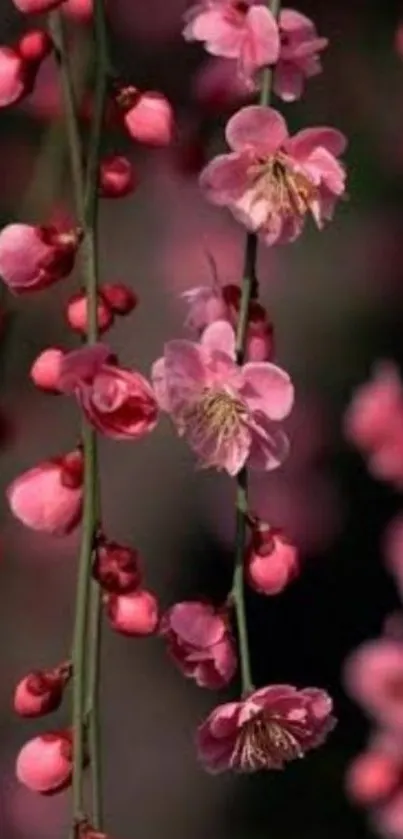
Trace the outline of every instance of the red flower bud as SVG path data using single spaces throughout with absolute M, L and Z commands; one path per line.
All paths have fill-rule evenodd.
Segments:
M 92 571 L 93 576 L 106 591 L 117 594 L 125 594 L 133 591 L 139 587 L 141 580 L 141 575 L 139 567 L 139 553 L 135 550 L 128 546 L 120 545 L 117 542 L 107 541 L 101 538 L 98 543 L 96 550 L 95 558 Z
M 169 102 L 161 93 L 152 91 L 141 92 L 137 88 L 130 86 L 120 90 L 116 97 L 116 102 L 123 115 L 123 122 L 131 138 L 142 143 L 153 146 L 164 146 L 170 144 L 173 138 L 174 122 L 172 107 Z
M 16 773 L 18 780 L 32 791 L 47 795 L 51 795 L 64 789 L 70 784 L 72 775 L 72 734 L 70 730 L 62 730 L 43 734 L 30 740 L 22 747 L 17 758 Z
M 259 521 L 255 524 L 252 534 L 252 541 L 247 560 L 247 579 L 252 588 L 261 593 L 268 595 L 274 595 L 279 593 L 297 576 L 299 569 L 299 559 L 296 547 L 289 542 L 281 531 Z
M 86 293 L 80 292 L 71 297 L 66 308 L 66 318 L 69 325 L 74 331 L 82 335 L 86 334 L 88 322 L 88 303 Z M 113 314 L 102 295 L 98 295 L 97 312 L 97 321 L 98 329 L 101 334 L 105 332 L 113 324 Z
M 125 156 L 110 155 L 102 160 L 100 164 L 99 177 L 99 189 L 101 197 L 110 198 L 118 198 L 126 196 L 133 192 L 137 185 L 137 177 L 130 161 Z
M 121 634 L 138 637 L 143 637 L 154 633 L 157 629 L 159 617 L 158 612 L 158 605 L 156 597 L 151 593 L 145 590 L 141 590 L 130 594 L 124 595 L 109 594 L 105 600 L 107 616 L 113 629 Z
M 32 30 L 23 35 L 19 41 L 17 46 L 17 50 L 22 59 L 29 63 L 38 64 L 52 51 L 52 41 L 48 33 L 42 30 Z
M 115 314 L 122 315 L 128 314 L 138 305 L 138 299 L 134 292 L 129 287 L 122 283 L 105 283 L 100 290 L 100 293 L 107 303 L 109 307 Z
M 32 380 L 37 387 L 46 391 L 56 393 L 58 392 L 58 382 L 61 366 L 61 362 L 64 355 L 63 351 L 57 348 L 49 348 L 41 353 L 37 358 L 31 367 L 30 374 Z
M 56 710 L 62 701 L 64 689 L 71 676 L 72 668 L 70 663 L 65 663 L 52 670 L 33 671 L 21 680 L 17 685 L 14 696 L 14 711 L 22 717 L 38 717 Z

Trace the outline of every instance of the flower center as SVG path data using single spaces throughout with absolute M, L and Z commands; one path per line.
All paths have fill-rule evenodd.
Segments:
M 262 713 L 246 722 L 241 729 L 231 759 L 231 766 L 244 772 L 249 772 L 281 766 L 283 763 L 303 756 L 303 750 L 294 736 L 276 720 Z
M 315 186 L 306 175 L 293 169 L 284 153 L 280 152 L 271 158 L 257 162 L 250 168 L 250 173 L 254 181 L 256 193 L 256 200 L 265 199 L 270 205 L 270 214 L 278 214 L 284 216 L 296 215 L 302 217 L 308 212 L 317 194 L 317 190 Z
M 209 388 L 204 390 L 198 398 L 184 408 L 180 418 L 179 429 L 180 433 L 188 433 L 193 445 L 197 451 L 203 451 L 203 460 L 210 465 L 216 465 L 222 452 L 239 433 L 246 410 L 244 404 L 230 393 L 223 390 Z

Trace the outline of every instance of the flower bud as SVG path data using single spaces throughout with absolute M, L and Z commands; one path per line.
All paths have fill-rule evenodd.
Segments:
M 63 486 L 68 488 L 75 489 L 82 486 L 84 478 L 84 456 L 81 447 L 78 447 L 77 449 L 65 455 L 59 459 L 60 468 L 61 470 L 60 479 Z
M 82 335 L 86 335 L 88 324 L 88 304 L 87 295 L 83 292 L 79 292 L 71 297 L 66 307 L 66 319 L 71 329 Z M 99 294 L 97 305 L 97 322 L 98 330 L 101 334 L 108 330 L 113 322 L 113 314 L 102 295 Z
M 105 198 L 118 198 L 126 196 L 133 192 L 137 185 L 137 178 L 131 163 L 125 156 L 110 155 L 102 160 L 100 164 L 99 177 L 99 187 L 100 195 Z
M 101 294 L 114 314 L 121 315 L 127 315 L 138 305 L 138 299 L 134 292 L 129 287 L 122 283 L 105 283 L 100 290 Z
M 31 30 L 22 36 L 18 43 L 17 49 L 19 54 L 23 60 L 29 63 L 38 64 L 52 51 L 52 41 L 48 33 L 42 30 Z
M 131 138 L 141 143 L 153 146 L 164 146 L 170 144 L 173 137 L 174 123 L 172 107 L 169 102 L 161 93 L 152 91 L 141 92 L 134 87 L 126 87 L 119 91 L 116 98 L 117 103 L 123 114 L 123 122 Z
M 31 379 L 37 387 L 45 391 L 58 393 L 58 381 L 60 373 L 61 362 L 64 355 L 63 351 L 57 348 L 50 348 L 45 350 L 37 357 L 32 366 L 30 372 Z
M 62 790 L 70 784 L 72 773 L 72 737 L 70 729 L 47 733 L 29 740 L 21 749 L 17 758 L 16 767 L 16 774 L 19 781 L 31 790 L 43 794 L 52 794 Z
M 52 670 L 34 671 L 20 681 L 16 688 L 14 696 L 14 711 L 22 717 L 38 717 L 56 710 L 61 703 L 65 686 L 71 676 L 72 670 L 71 663 L 66 663 Z
M 252 533 L 252 541 L 247 558 L 246 572 L 248 581 L 252 588 L 262 594 L 273 595 L 280 593 L 294 578 L 298 573 L 299 568 L 298 553 L 296 547 L 287 541 L 283 533 L 262 522 L 257 522 Z
M 61 231 L 52 226 L 38 227 L 22 224 L 12 224 L 6 226 L 0 233 L 0 274 L 9 289 L 15 293 L 20 293 L 40 290 L 67 276 L 73 268 L 76 253 L 80 238 L 80 234 L 77 230 Z
M 109 594 L 106 599 L 106 611 L 111 625 L 114 630 L 122 634 L 130 636 L 141 637 L 151 635 L 156 631 L 159 619 L 158 610 L 158 603 L 156 597 L 150 592 L 145 590 L 141 590 L 137 592 L 124 595 Z
M 15 5 L 19 11 L 28 14 L 38 14 L 49 11 L 61 5 L 65 0 L 13 0 Z
M 106 591 L 117 594 L 125 594 L 133 591 L 138 588 L 141 582 L 141 575 L 139 565 L 140 556 L 138 552 L 130 547 L 106 540 L 101 537 L 97 544 L 94 563 L 92 571 L 93 576 Z

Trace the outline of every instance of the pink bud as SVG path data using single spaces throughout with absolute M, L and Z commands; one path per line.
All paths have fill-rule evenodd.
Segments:
M 297 574 L 299 569 L 298 552 L 294 545 L 288 542 L 282 532 L 271 527 L 260 521 L 253 530 L 251 547 L 247 559 L 247 579 L 252 588 L 261 593 L 268 595 L 274 595 L 280 593 L 294 578 Z
M 60 479 L 63 486 L 72 489 L 76 489 L 82 486 L 84 478 L 84 458 L 82 449 L 80 447 L 75 450 L 65 455 L 58 460 L 61 471 Z
M 16 478 L 7 490 L 7 497 L 12 513 L 26 526 L 35 530 L 59 535 L 63 535 L 71 531 L 78 523 L 81 517 L 82 505 L 82 476 L 79 484 L 78 466 L 80 459 L 82 464 L 82 455 L 77 452 L 62 458 L 45 461 Z
M 96 551 L 95 559 L 92 571 L 94 577 L 106 591 L 117 594 L 125 594 L 133 591 L 139 587 L 141 580 L 141 575 L 139 565 L 140 557 L 138 552 L 130 547 L 100 538 Z
M 56 8 L 62 4 L 65 0 L 14 0 L 14 3 L 18 10 L 27 14 L 38 14 Z
M 51 392 L 58 392 L 58 381 L 60 373 L 62 359 L 64 355 L 63 351 L 57 348 L 49 348 L 41 353 L 32 365 L 30 373 L 31 378 L 36 386 L 43 390 Z
M 10 290 L 16 293 L 20 293 L 39 290 L 61 279 L 69 274 L 72 269 L 79 240 L 79 233 L 75 231 L 62 232 L 53 227 L 36 227 L 23 224 L 12 224 L 5 227 L 0 233 L 0 274 Z
M 118 92 L 117 102 L 124 115 L 123 119 L 126 129 L 133 140 L 153 146 L 164 146 L 170 144 L 173 137 L 174 123 L 172 107 L 169 102 L 162 94 L 152 91 L 142 93 L 133 87 L 127 87 Z
M 63 4 L 62 9 L 63 13 L 67 16 L 79 22 L 85 23 L 91 19 L 93 12 L 93 0 L 67 0 Z
M 346 781 L 348 794 L 353 800 L 362 805 L 374 805 L 389 797 L 397 788 L 401 780 L 401 765 L 390 755 L 376 751 L 369 751 L 359 755 L 349 767 Z
M 0 108 L 17 102 L 22 98 L 26 91 L 26 79 L 24 62 L 21 57 L 14 49 L 7 47 L 0 47 Z
M 16 688 L 14 696 L 14 711 L 22 717 L 38 717 L 56 710 L 61 703 L 64 689 L 72 673 L 71 663 L 66 663 L 52 670 L 34 671 L 20 681 Z
M 17 47 L 19 54 L 23 60 L 30 63 L 38 64 L 52 51 L 52 41 L 48 33 L 42 30 L 32 30 L 23 35 L 18 43 L 18 47 Z
M 88 322 L 87 315 L 88 307 L 86 294 L 83 291 L 72 296 L 67 304 L 66 311 L 66 318 L 69 325 L 74 331 L 85 336 L 87 329 Z M 108 330 L 113 322 L 113 314 L 105 301 L 99 294 L 97 308 L 97 321 L 98 329 L 101 334 Z
M 138 299 L 134 292 L 129 287 L 122 283 L 107 283 L 102 286 L 100 292 L 110 308 L 114 313 L 122 316 L 130 313 L 138 304 Z
M 67 730 L 46 733 L 32 739 L 23 746 L 18 755 L 16 766 L 16 774 L 19 781 L 33 791 L 43 794 L 50 794 L 58 792 L 70 784 L 72 772 L 72 741 L 71 732 Z
M 107 198 L 118 198 L 126 196 L 133 192 L 137 185 L 137 179 L 131 162 L 124 156 L 111 155 L 103 159 L 100 164 L 99 181 L 99 187 L 101 196 Z
M 141 637 L 153 634 L 156 630 L 158 623 L 158 603 L 156 598 L 152 593 L 145 590 L 142 590 L 137 592 L 126 595 L 119 595 L 111 594 L 107 596 L 106 603 L 106 609 L 109 620 L 113 629 L 120 633 L 131 636 Z

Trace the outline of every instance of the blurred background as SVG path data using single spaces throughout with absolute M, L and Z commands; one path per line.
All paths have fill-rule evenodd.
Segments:
M 305 565 L 300 578 L 279 598 L 248 597 L 255 683 L 284 682 L 325 687 L 334 695 L 339 725 L 326 746 L 281 773 L 249 778 L 208 777 L 197 764 L 193 742 L 194 728 L 220 698 L 198 690 L 175 671 L 158 640 L 135 641 L 105 632 L 102 687 L 107 825 L 112 835 L 121 839 L 201 838 L 213 833 L 218 839 L 345 839 L 371 836 L 363 815 L 346 803 L 343 774 L 350 758 L 365 742 L 366 724 L 359 710 L 347 701 L 340 682 L 343 662 L 351 648 L 379 633 L 386 615 L 399 605 L 392 583 L 382 566 L 381 543 L 385 526 L 401 505 L 401 499 L 369 477 L 362 459 L 343 441 L 343 416 L 355 386 L 367 378 L 375 360 L 389 357 L 403 364 L 403 61 L 395 39 L 403 7 L 392 0 L 340 0 L 326 3 L 302 0 L 297 7 L 316 21 L 319 33 L 330 38 L 323 74 L 309 84 L 301 104 L 283 107 L 292 130 L 311 124 L 331 124 L 348 134 L 349 200 L 338 208 L 334 222 L 322 234 L 310 227 L 296 245 L 259 254 L 262 297 L 275 322 L 278 362 L 292 373 L 297 389 L 297 404 L 290 425 L 292 456 L 283 471 L 255 481 L 251 490 L 257 511 L 285 529 L 301 547 Z M 133 160 L 141 183 L 132 198 L 101 204 L 101 279 L 127 281 L 141 301 L 133 316 L 120 320 L 107 337 L 124 363 L 147 373 L 167 339 L 183 334 L 185 309 L 180 292 L 212 281 L 207 251 L 215 258 L 221 283 L 240 280 L 245 236 L 228 215 L 207 205 L 197 190 L 197 168 L 221 143 L 223 120 L 200 100 L 207 59 L 200 47 L 183 44 L 179 33 L 186 0 L 110 0 L 110 32 L 114 62 L 129 83 L 162 91 L 174 102 L 178 124 L 178 139 L 168 151 L 144 151 L 118 135 L 105 136 L 105 151 L 121 151 Z M 73 346 L 75 341 L 65 323 L 62 307 L 79 281 L 79 276 L 32 297 L 1 297 L 0 396 L 1 423 L 0 640 L 0 833 L 3 839 L 50 839 L 63 835 L 68 816 L 68 793 L 52 799 L 39 798 L 18 786 L 13 776 L 15 755 L 24 741 L 49 724 L 45 721 L 29 723 L 12 718 L 11 699 L 15 682 L 28 671 L 64 659 L 71 640 L 77 535 L 60 540 L 31 533 L 11 518 L 3 494 L 8 483 L 24 469 L 75 446 L 79 415 L 69 400 L 40 394 L 29 381 L 28 371 L 36 355 L 49 345 Z M 163 420 L 156 432 L 139 445 L 102 443 L 102 492 L 106 530 L 111 537 L 135 544 L 145 557 L 147 581 L 165 607 L 180 599 L 207 596 L 220 600 L 229 585 L 234 518 L 233 487 L 226 477 L 195 471 L 192 456 Z M 48 65 L 29 101 L 0 113 L 0 213 L 2 225 L 14 220 L 44 222 L 69 204 L 69 184 L 54 67 Z M 0 0 L 1 43 L 12 43 L 23 29 L 11 0 Z M 88 36 L 85 24 L 70 22 L 79 71 L 85 65 Z

